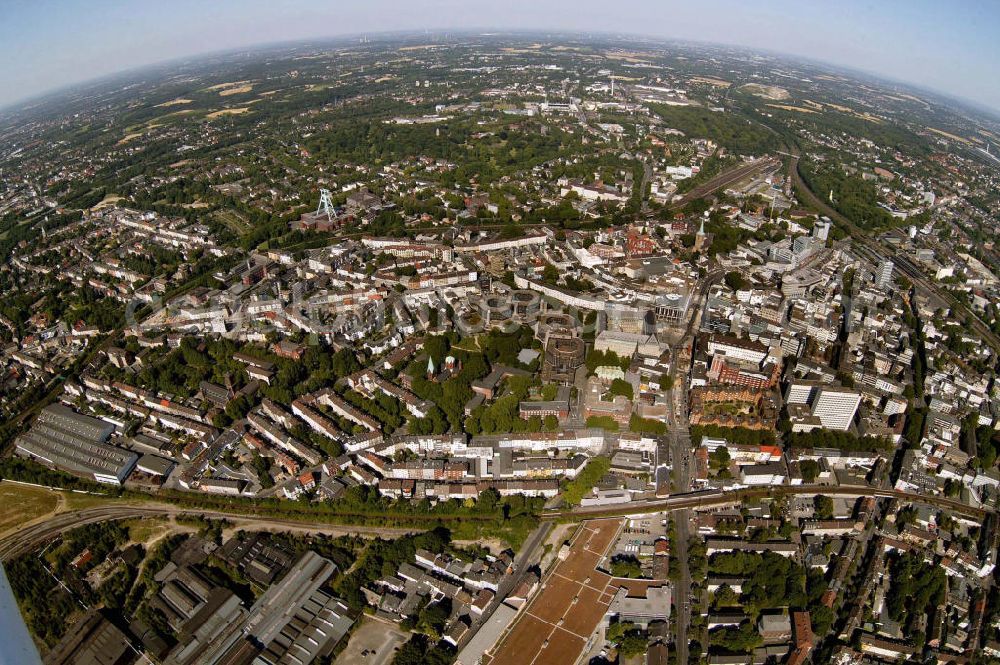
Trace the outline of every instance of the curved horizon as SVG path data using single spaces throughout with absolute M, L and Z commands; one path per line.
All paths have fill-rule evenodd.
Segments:
M 345 39 L 355 35 L 471 34 L 488 30 L 505 35 L 536 33 L 627 35 L 669 42 L 683 42 L 745 49 L 866 74 L 888 82 L 910 86 L 1000 115 L 1000 83 L 992 72 L 992 65 L 1000 60 L 1000 46 L 990 36 L 989 27 L 1000 24 L 1000 5 L 983 7 L 965 1 L 944 10 L 928 0 L 905 2 L 890 0 L 874 8 L 856 0 L 841 3 L 836 12 L 782 0 L 747 7 L 732 0 L 710 0 L 696 8 L 670 3 L 627 0 L 612 11 L 589 0 L 573 3 L 557 0 L 542 8 L 524 0 L 515 0 L 502 12 L 485 3 L 438 0 L 403 5 L 395 0 L 373 0 L 364 6 L 318 7 L 296 0 L 277 8 L 256 0 L 242 3 L 224 0 L 205 8 L 190 0 L 179 0 L 169 12 L 157 7 L 128 7 L 116 0 L 102 0 L 84 5 L 61 6 L 58 13 L 48 11 L 51 0 L 32 3 L 17 0 L 0 31 L 0 54 L 21 65 L 0 71 L 0 107 L 6 111 L 73 88 L 151 68 L 238 51 Z
M 444 38 L 458 44 L 458 37 L 481 37 L 512 38 L 541 34 L 549 34 L 569 37 L 606 38 L 611 42 L 624 40 L 630 37 L 648 40 L 662 46 L 688 46 L 741 49 L 751 53 L 786 59 L 806 65 L 825 67 L 833 71 L 870 77 L 884 84 L 908 87 L 913 91 L 942 97 L 952 102 L 969 106 L 973 110 L 994 115 L 996 120 L 1000 121 L 1000 107 L 994 107 L 941 90 L 931 88 L 916 82 L 896 79 L 881 73 L 776 50 L 749 47 L 741 44 L 703 41 L 679 38 L 668 38 L 639 33 L 549 30 L 544 29 L 512 31 L 471 27 L 464 31 L 427 31 L 432 35 L 436 32 L 445 32 Z M 401 30 L 369 33 L 357 32 L 330 35 L 324 37 L 263 42 L 210 51 L 187 54 L 116 71 L 49 89 L 0 107 L 0 113 L 16 113 L 48 100 L 55 101 L 60 97 L 122 79 L 129 79 L 157 69 L 167 69 L 187 63 L 194 64 L 216 57 L 224 57 L 242 53 L 258 53 L 271 49 L 285 49 L 290 51 L 303 46 L 329 44 L 362 37 L 393 43 L 392 37 L 403 39 L 420 36 L 420 31 Z

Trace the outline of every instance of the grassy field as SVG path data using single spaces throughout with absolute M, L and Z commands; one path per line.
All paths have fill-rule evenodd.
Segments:
M 95 211 L 105 207 L 111 206 L 118 202 L 122 200 L 121 196 L 114 194 L 107 194 L 102 201 L 101 201 L 90 209 L 93 211 Z
M 114 502 L 126 502 L 119 498 L 65 491 L 55 491 L 37 487 L 9 482 L 0 482 L 0 535 L 38 518 L 52 514 L 89 508 Z M 127 503 L 137 503 L 134 499 Z
M 111 502 L 118 503 L 137 503 L 142 501 L 130 500 L 127 501 L 116 497 L 109 497 L 92 494 L 84 494 L 66 491 L 57 492 L 63 498 L 62 510 L 80 510 L 106 504 Z
M 130 540 L 135 543 L 148 543 L 157 539 L 166 534 L 170 529 L 169 522 L 165 519 L 138 519 L 122 522 L 128 528 Z
M 3 482 L 0 486 L 0 533 L 6 532 L 55 511 L 59 505 L 60 499 L 60 494 L 49 490 Z
M 218 210 L 213 213 L 213 217 L 220 222 L 224 224 L 237 235 L 242 235 L 251 229 L 251 225 L 244 220 L 234 211 L 226 209 L 224 210 Z

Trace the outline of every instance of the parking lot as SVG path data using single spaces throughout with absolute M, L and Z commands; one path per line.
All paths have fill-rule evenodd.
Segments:
M 408 640 L 408 633 L 402 631 L 396 626 L 369 618 L 364 617 L 361 624 L 351 637 L 347 646 L 338 658 L 338 661 L 355 664 L 376 665 L 387 665 L 391 662 L 396 650 Z

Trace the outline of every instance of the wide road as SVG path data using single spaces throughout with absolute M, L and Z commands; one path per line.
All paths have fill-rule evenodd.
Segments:
M 665 499 L 651 499 L 608 506 L 591 506 L 559 511 L 547 511 L 542 518 L 548 520 L 578 520 L 611 517 L 620 517 L 648 513 L 717 507 L 739 503 L 743 500 L 796 495 L 817 495 L 859 497 L 892 498 L 934 506 L 954 513 L 981 520 L 988 514 L 997 514 L 994 509 L 972 507 L 955 500 L 937 496 L 927 496 L 911 492 L 866 486 L 784 485 L 759 488 L 750 488 L 727 490 L 709 490 L 677 494 Z
M 60 513 L 43 521 L 26 527 L 0 540 L 0 561 L 5 562 L 32 551 L 72 530 L 89 524 L 130 519 L 183 517 L 188 516 L 199 516 L 210 519 L 225 519 L 236 526 L 261 530 L 278 529 L 306 530 L 329 535 L 353 535 L 391 537 L 397 537 L 424 530 L 417 528 L 366 527 L 273 518 L 265 518 L 225 512 L 192 510 L 168 505 L 109 505 Z
M 653 169 L 649 162 L 643 160 L 643 178 L 640 185 L 641 203 L 641 209 L 644 213 L 649 210 L 649 203 L 648 198 L 646 195 L 646 189 L 653 175 Z
M 501 583 L 493 600 L 479 618 L 474 619 L 470 629 L 456 646 L 456 652 L 460 652 L 487 622 L 495 611 L 519 585 L 532 567 L 539 563 L 542 557 L 539 551 L 552 529 L 552 523 L 543 522 L 531 533 L 515 556 L 511 573 Z
M 690 316 L 682 336 L 671 349 L 670 362 L 671 389 L 667 392 L 670 447 L 674 492 L 689 493 L 692 479 L 692 449 L 687 410 L 686 390 L 687 386 L 687 367 L 680 367 L 678 363 L 678 351 L 686 344 L 692 341 L 708 293 L 712 286 L 724 276 L 725 270 L 715 270 L 706 276 L 690 306 Z M 688 556 L 691 510 L 683 507 L 674 514 L 674 529 L 676 549 L 674 557 L 678 565 L 677 583 L 675 587 L 675 629 L 674 642 L 676 663 L 683 665 L 689 662 L 689 631 L 691 616 L 691 579 Z M 676 402 L 679 393 L 682 402 Z

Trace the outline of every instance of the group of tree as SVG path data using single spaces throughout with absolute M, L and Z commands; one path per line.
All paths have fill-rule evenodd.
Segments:
M 414 633 L 410 639 L 400 647 L 393 657 L 390 665 L 451 665 L 455 655 L 453 650 L 448 643 L 441 641 L 435 642 L 426 635 L 421 633 Z
M 631 414 L 629 425 L 629 431 L 642 434 L 646 434 L 654 436 L 662 436 L 666 434 L 668 429 L 666 423 L 661 421 L 642 417 L 637 414 Z
M 830 448 L 852 452 L 872 452 L 892 450 L 893 446 L 891 440 L 885 437 L 871 436 L 858 436 L 850 432 L 825 429 L 818 429 L 808 432 L 790 432 L 784 437 L 790 447 L 802 449 L 813 448 Z
M 720 649 L 729 653 L 749 653 L 762 644 L 763 640 L 753 623 L 749 619 L 736 626 L 724 626 L 711 631 L 709 635 L 709 645 L 715 649 Z
M 1000 449 L 1000 437 L 991 425 L 979 425 L 979 414 L 974 412 L 961 419 L 960 446 L 962 451 L 974 457 L 973 464 L 977 467 L 983 469 L 990 469 L 995 465 Z
M 708 425 L 694 425 L 690 428 L 693 445 L 699 445 L 703 437 L 720 438 L 724 439 L 728 442 L 739 445 L 775 445 L 775 436 L 773 430 L 754 430 L 746 428 L 733 428 L 710 424 Z
M 522 327 L 511 332 L 492 331 L 475 338 L 480 352 L 472 352 L 456 346 L 460 340 L 456 333 L 428 336 L 424 342 L 424 355 L 414 359 L 404 370 L 412 379 L 411 387 L 414 393 L 436 405 L 445 419 L 431 413 L 432 420 L 411 421 L 411 429 L 415 424 L 418 433 L 442 433 L 450 429 L 461 430 L 466 420 L 464 406 L 473 396 L 471 383 L 486 376 L 492 367 L 502 365 L 531 370 L 537 369 L 537 359 L 525 367 L 517 358 L 521 350 L 534 347 L 536 341 L 530 328 Z M 540 431 L 544 426 L 544 421 L 515 423 L 516 404 L 512 406 L 508 399 L 497 411 L 489 429 L 496 431 L 514 431 L 515 427 L 523 427 L 527 430 Z M 453 356 L 461 366 L 461 370 L 440 382 L 426 377 L 427 356 L 433 361 L 435 368 L 440 368 L 448 355 Z M 475 419 L 471 425 L 485 431 Z M 516 380 L 514 384 L 518 394 L 522 393 Z
M 904 626 L 904 632 L 909 633 L 915 630 L 915 623 L 920 617 L 934 611 L 944 603 L 947 591 L 946 573 L 941 566 L 929 564 L 918 551 L 892 554 L 889 562 L 890 584 L 889 591 L 886 597 L 886 605 L 890 617 Z
M 378 421 L 382 426 L 385 433 L 390 434 L 404 424 L 407 419 L 407 410 L 400 400 L 394 396 L 383 392 L 378 392 L 370 399 L 355 391 L 345 389 L 341 396 L 350 404 Z
M 547 423 L 539 416 L 533 416 L 523 420 L 519 415 L 519 404 L 528 397 L 531 387 L 536 383 L 531 377 L 509 376 L 503 383 L 502 395 L 489 405 L 480 405 L 465 419 L 465 431 L 473 435 L 514 432 L 540 432 L 547 425 L 552 425 L 551 418 Z
M 819 463 L 815 460 L 808 459 L 799 461 L 799 469 L 804 482 L 808 484 L 812 483 L 816 479 L 819 474 L 820 468 Z
M 607 641 L 615 646 L 621 656 L 625 659 L 630 659 L 646 652 L 648 641 L 648 635 L 633 623 L 626 621 L 614 621 L 609 624 L 605 637 Z
M 731 289 L 735 291 L 744 290 L 749 286 L 749 282 L 737 271 L 729 271 L 724 278 L 725 284 Z
M 40 559 L 31 554 L 6 562 L 6 572 L 23 618 L 26 624 L 36 638 L 50 647 L 54 646 L 64 634 L 69 617 L 77 608 L 77 603 L 68 591 L 59 586 L 57 580 L 48 574 Z
M 60 640 L 69 624 L 69 618 L 78 608 L 78 601 L 93 605 L 103 600 L 110 600 L 113 604 L 120 603 L 125 589 L 130 588 L 135 571 L 124 570 L 125 578 L 115 574 L 105 581 L 106 586 L 95 591 L 85 579 L 86 573 L 106 560 L 111 553 L 128 542 L 128 530 L 119 522 L 106 522 L 79 527 L 65 534 L 61 543 L 49 553 L 48 560 L 32 552 L 6 563 L 9 581 L 25 622 L 35 636 L 50 647 Z M 92 555 L 76 565 L 70 564 L 87 549 Z
M 709 561 L 709 572 L 717 575 L 738 576 L 746 578 L 742 587 L 741 602 L 750 614 L 755 616 L 762 609 L 785 606 L 803 608 L 807 606 L 808 600 L 806 593 L 806 574 L 804 568 L 792 560 L 767 550 L 763 553 L 745 552 L 717 553 Z
M 635 556 L 624 554 L 612 557 L 610 564 L 610 572 L 614 577 L 627 578 L 639 578 L 643 577 L 643 570 L 640 562 Z
M 353 566 L 352 570 L 339 579 L 334 586 L 334 590 L 352 608 L 360 610 L 367 605 L 362 589 L 388 574 L 394 574 L 402 563 L 412 561 L 417 549 L 424 549 L 436 554 L 441 553 L 450 542 L 451 535 L 448 529 L 440 527 L 428 531 L 391 540 L 377 539 L 373 540 Z
M 596 349 L 587 354 L 585 361 L 587 368 L 590 373 L 594 373 L 598 367 L 606 366 L 615 367 L 620 367 L 623 371 L 627 371 L 631 365 L 631 357 L 622 357 L 613 351 L 601 351 Z
M 773 151 L 782 147 L 780 137 L 768 128 L 739 113 L 733 112 L 716 112 L 702 106 L 670 106 L 652 103 L 651 110 L 662 118 L 667 126 L 680 130 L 690 137 L 710 139 L 738 154 L 753 155 L 762 155 Z
M 829 520 L 834 518 L 834 505 L 833 500 L 831 497 L 824 495 L 816 495 L 814 498 L 814 516 L 820 520 Z
M 593 488 L 608 472 L 610 468 L 610 459 L 604 456 L 596 456 L 587 462 L 583 470 L 574 478 L 564 484 L 562 496 L 564 503 L 570 506 L 575 506 L 580 504 L 583 498 L 589 495 Z
M 371 527 L 431 528 L 438 525 L 447 527 L 455 538 L 465 540 L 483 538 L 499 538 L 515 548 L 536 525 L 545 499 L 520 495 L 502 497 L 494 490 L 485 490 L 475 499 L 441 501 L 433 504 L 428 500 L 393 499 L 380 495 L 377 489 L 364 485 L 349 487 L 337 500 L 313 502 L 288 501 L 275 497 L 246 499 L 198 494 L 180 491 L 164 490 L 158 496 L 163 500 L 192 511 L 223 510 L 286 519 L 297 519 L 330 524 L 364 524 Z
M 709 469 L 715 472 L 716 477 L 723 479 L 731 478 L 731 472 L 729 469 L 731 462 L 731 458 L 727 446 L 720 446 L 709 454 Z
M 68 473 L 48 468 L 35 461 L 15 456 L 0 457 L 0 479 L 7 479 L 39 485 L 104 494 L 110 496 L 117 496 L 122 490 L 104 484 L 78 477 Z
M 869 230 L 875 230 L 892 227 L 899 223 L 888 210 L 878 204 L 879 198 L 878 184 L 864 179 L 858 174 L 848 174 L 838 165 L 820 163 L 807 159 L 799 161 L 799 169 L 803 179 L 810 189 L 823 197 L 832 192 L 832 202 L 829 204 L 857 225 Z
M 608 394 L 613 397 L 616 396 L 622 396 L 629 400 L 632 400 L 634 396 L 633 385 L 623 379 L 615 378 L 612 381 L 608 389 Z

